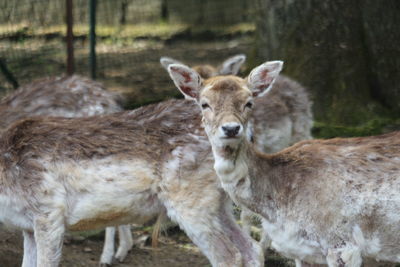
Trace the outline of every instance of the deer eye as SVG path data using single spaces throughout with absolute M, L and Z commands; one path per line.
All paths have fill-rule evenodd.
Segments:
M 246 108 L 250 108 L 250 110 L 253 106 L 253 103 L 251 102 L 247 102 L 245 106 Z
M 207 103 L 203 103 L 202 105 L 201 103 L 201 108 L 204 109 L 210 108 L 210 107 Z

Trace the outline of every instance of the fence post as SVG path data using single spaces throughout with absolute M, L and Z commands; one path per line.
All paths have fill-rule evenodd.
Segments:
M 71 0 L 66 0 L 66 17 L 67 31 L 66 35 L 67 51 L 67 74 L 71 76 L 74 72 L 74 60 L 73 35 L 73 11 L 72 13 L 73 7 L 73 1 Z
M 89 65 L 90 71 L 90 75 L 92 79 L 96 79 L 96 47 L 96 28 L 95 30 L 96 24 L 96 0 L 90 0 L 89 3 L 89 25 L 90 29 L 89 30 L 90 46 Z
M 5 59 L 1 58 L 0 59 L 0 69 L 9 83 L 13 86 L 14 89 L 18 88 L 19 86 L 18 82 L 12 73 L 8 68 L 6 64 L 6 63 Z

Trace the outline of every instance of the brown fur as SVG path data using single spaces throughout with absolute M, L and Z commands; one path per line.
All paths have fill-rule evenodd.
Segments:
M 230 204 L 225 194 L 220 190 L 215 176 L 210 168 L 212 159 L 209 146 L 205 139 L 196 105 L 180 100 L 172 100 L 152 105 L 135 110 L 99 116 L 79 118 L 39 117 L 27 119 L 17 122 L 7 129 L 0 138 L 0 167 L 2 171 L 0 178 L 0 193 L 10 198 L 9 194 L 17 194 L 21 207 L 31 214 L 34 222 L 35 237 L 38 248 L 38 266 L 57 266 L 63 227 L 67 227 L 66 222 L 70 219 L 68 203 L 74 200 L 70 194 L 78 198 L 86 195 L 95 196 L 99 192 L 92 192 L 85 182 L 96 180 L 99 170 L 94 170 L 88 178 L 73 174 L 87 163 L 96 163 L 103 159 L 112 160 L 113 167 L 124 161 L 124 167 L 140 162 L 139 173 L 126 174 L 125 180 L 120 179 L 129 184 L 128 188 L 118 188 L 118 181 L 110 180 L 105 177 L 101 184 L 111 183 L 114 195 L 120 191 L 131 194 L 136 202 L 114 207 L 97 207 L 96 213 L 80 215 L 78 222 L 68 225 L 74 229 L 85 229 L 130 222 L 132 216 L 139 216 L 143 221 L 167 209 L 169 216 L 173 217 L 207 256 L 214 266 L 261 266 L 262 257 L 256 244 L 247 236 L 242 233 L 231 217 Z M 118 196 L 105 198 L 112 206 L 116 200 L 123 202 Z M 133 180 L 127 182 L 126 177 Z M 61 201 L 61 205 L 54 202 Z
M 330 266 L 361 266 L 362 258 L 399 262 L 398 210 L 400 206 L 398 195 L 400 188 L 400 131 L 379 136 L 337 139 L 302 141 L 280 152 L 270 155 L 257 152 L 247 140 L 244 134 L 239 134 L 234 138 L 227 138 L 227 134 L 219 130 L 227 123 L 246 128 L 250 119 L 250 111 L 243 108 L 253 93 L 250 88 L 255 88 L 266 79 L 251 75 L 247 85 L 239 78 L 216 77 L 200 91 L 199 103 L 207 102 L 209 108 L 203 110 L 203 123 L 213 147 L 214 157 L 217 161 L 214 165 L 223 187 L 238 203 L 259 214 L 265 219 L 263 226 L 271 238 L 273 247 L 286 256 L 316 263 L 326 263 Z M 272 62 L 256 68 L 256 72 L 275 65 L 278 70 L 280 63 Z
M 311 108 L 312 104 L 304 87 L 287 77 L 280 75 L 277 78 L 271 89 L 265 96 L 254 99 L 255 104 L 251 116 L 251 121 L 254 131 L 254 141 L 259 149 L 267 153 L 277 152 L 299 141 L 304 140 L 311 139 L 311 131 L 313 120 Z M 224 97 L 220 98 L 220 102 L 216 106 L 225 109 L 227 105 L 222 102 L 234 103 L 235 107 L 239 102 L 225 101 L 225 99 L 240 99 L 243 97 L 234 94 L 244 95 L 237 89 L 246 85 L 241 78 L 233 76 L 224 76 L 223 78 L 216 76 L 204 81 L 204 87 L 212 85 L 212 90 L 220 91 L 224 89 Z M 265 140 L 264 134 L 270 130 L 281 131 L 280 135 L 284 136 L 283 129 L 281 129 L 283 121 L 288 119 L 291 124 L 291 132 L 287 142 L 276 143 L 269 143 L 269 140 Z
M 79 221 L 79 222 L 75 224 L 70 226 L 69 229 L 72 231 L 85 231 L 93 229 L 100 228 L 105 224 L 109 223 L 108 222 L 117 220 L 125 217 L 128 215 L 125 213 L 120 212 L 117 212 L 113 213 L 106 213 L 98 215 L 96 218 L 91 218 Z
M 3 98 L 0 104 L 0 114 L 2 114 L 0 122 L 0 130 L 3 130 L 13 122 L 20 119 L 38 115 L 72 117 L 77 117 L 94 115 L 117 112 L 122 110 L 120 96 L 105 90 L 103 86 L 99 83 L 80 76 L 74 75 L 75 76 L 52 77 L 40 79 L 29 84 L 22 86 L 18 90 Z
M 255 106 L 252 115 L 252 123 L 254 126 L 254 135 L 256 143 L 261 143 L 264 141 L 259 139 L 267 125 L 272 129 L 279 129 L 279 125 L 283 118 L 290 118 L 292 126 L 290 141 L 285 145 L 272 146 L 268 147 L 268 142 L 263 151 L 267 153 L 276 152 L 299 141 L 303 140 L 312 139 L 311 130 L 313 122 L 313 117 L 311 108 L 312 104 L 306 89 L 298 83 L 291 79 L 283 75 L 279 75 L 276 79 L 270 91 L 264 96 L 255 99 Z
M 194 66 L 193 69 L 196 70 L 203 79 L 207 79 L 215 76 L 218 74 L 218 70 L 212 66 L 210 65 L 196 65 L 198 66 Z
M 61 118 L 41 117 L 26 119 L 12 125 L 1 137 L 0 149 L 7 152 L 6 156 L 1 154 L 0 160 L 5 168 L 12 168 L 16 161 L 24 164 L 38 158 L 51 157 L 54 161 L 69 160 L 97 159 L 115 155 L 125 158 L 132 156 L 157 164 L 161 161 L 164 154 L 185 142 L 184 133 L 193 132 L 199 126 L 200 116 L 195 112 L 191 112 L 198 108 L 193 104 L 191 109 L 187 109 L 187 105 L 177 104 L 182 100 L 170 100 L 138 110 L 93 117 L 75 118 Z M 178 128 L 173 128 L 163 126 L 176 112 L 183 115 L 174 120 Z M 33 170 L 41 171 L 40 167 L 35 168 L 35 163 L 28 166 L 34 169 L 26 168 L 27 172 L 26 177 Z M 167 142 L 170 137 L 175 135 L 182 136 L 171 144 Z M 192 125 L 191 130 L 187 125 Z M 147 121 L 151 119 L 151 123 Z

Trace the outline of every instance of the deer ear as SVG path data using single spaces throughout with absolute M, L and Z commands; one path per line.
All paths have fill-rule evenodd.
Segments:
M 201 79 L 198 73 L 192 69 L 184 65 L 178 64 L 172 64 L 168 66 L 168 71 L 172 79 L 177 87 L 183 94 L 187 99 L 198 100 L 199 94 L 201 87 Z
M 283 65 L 283 61 L 269 61 L 259 66 L 252 70 L 247 79 L 249 89 L 253 92 L 253 96 L 256 97 L 264 95 L 271 89 L 274 82 L 277 77 L 282 69 Z
M 169 57 L 161 57 L 160 60 L 160 62 L 163 68 L 167 70 L 168 70 L 168 66 L 172 64 L 182 64 L 182 65 L 184 64 L 179 61 Z
M 223 62 L 221 67 L 219 70 L 219 74 L 222 75 L 237 75 L 240 69 L 240 68 L 245 61 L 246 60 L 246 56 L 244 54 L 240 54 L 229 58 Z

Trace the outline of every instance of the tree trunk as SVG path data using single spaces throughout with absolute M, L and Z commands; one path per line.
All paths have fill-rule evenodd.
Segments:
M 394 0 L 385 0 L 381 1 L 367 0 L 257 0 L 257 36 L 254 65 L 266 60 L 281 59 L 285 60 L 284 73 L 298 80 L 310 90 L 314 103 L 314 112 L 316 120 L 331 123 L 347 125 L 357 125 L 367 121 L 376 116 L 400 116 L 400 84 L 398 80 L 400 68 L 400 1 Z
M 126 23 L 126 17 L 128 6 L 129 4 L 127 0 L 125 0 L 121 2 L 120 15 L 119 24 L 121 25 L 125 25 Z

